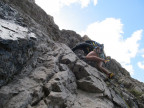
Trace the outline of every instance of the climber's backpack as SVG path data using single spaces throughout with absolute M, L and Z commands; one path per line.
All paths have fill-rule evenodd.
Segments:
M 103 48 L 104 48 L 103 44 L 99 44 L 98 42 L 90 40 L 86 41 L 85 42 L 87 43 L 93 46 L 93 47 L 92 49 L 90 45 L 91 50 L 93 50 L 95 48 L 99 47 L 101 51 L 102 52 L 103 52 Z M 90 49 L 88 48 L 87 48 L 88 50 Z M 89 52 L 90 52 L 90 51 L 89 50 Z
M 99 47 L 101 50 L 103 54 L 103 44 L 100 44 L 94 41 L 89 40 L 87 41 L 86 41 L 77 45 L 73 48 L 71 49 L 74 51 L 78 49 L 83 50 L 85 54 L 87 54 L 92 51 L 96 48 Z

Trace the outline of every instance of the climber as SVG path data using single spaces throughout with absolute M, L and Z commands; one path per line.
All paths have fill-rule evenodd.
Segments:
M 109 77 L 107 78 L 111 78 L 115 75 L 114 74 L 110 72 L 102 66 L 104 62 L 105 64 L 107 61 L 105 58 L 104 53 L 102 53 L 100 47 L 96 47 L 95 49 L 86 55 L 86 59 L 89 60 L 98 62 L 97 63 L 98 69 L 103 72 Z
M 83 43 L 76 45 L 77 46 L 72 49 L 74 51 L 78 49 L 83 50 L 85 54 L 87 54 L 85 58 L 88 60 L 95 61 L 97 62 L 97 66 L 99 70 L 105 73 L 108 77 L 108 78 L 112 78 L 114 75 L 114 74 L 110 72 L 106 69 L 103 67 L 102 66 L 104 61 L 105 64 L 108 60 L 109 61 L 105 55 L 104 50 L 104 45 L 102 44 L 100 44 L 94 41 L 88 40 L 89 41 L 85 41 L 85 43 Z

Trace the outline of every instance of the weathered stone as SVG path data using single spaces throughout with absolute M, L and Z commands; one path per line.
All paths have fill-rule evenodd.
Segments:
M 38 86 L 38 84 L 34 81 L 28 78 L 26 78 L 22 79 L 18 80 L 20 81 L 14 82 L 6 86 L 3 86 L 0 91 L 0 105 L 4 105 L 3 108 L 6 104 L 6 103 L 10 101 L 11 104 L 14 104 L 15 103 L 15 99 L 19 100 L 18 99 L 23 97 L 23 94 L 26 94 L 25 100 L 21 100 L 23 101 L 26 101 L 26 103 L 24 102 L 26 104 L 28 104 L 27 100 L 28 101 L 30 101 L 32 97 L 31 98 L 30 94 L 33 90 L 34 88 Z M 23 104 L 23 102 L 21 102 L 22 104 Z M 30 92 L 27 92 L 28 91 Z
M 136 88 L 135 86 L 133 90 L 139 92 L 137 93 L 142 93 L 142 91 L 140 87 L 136 86 Z
M 111 89 L 110 91 L 111 91 L 112 98 L 115 103 L 123 108 L 127 108 L 128 107 L 125 102 L 124 99 L 119 95 L 121 94 L 117 94 L 114 90 Z
M 34 34 L 30 33 L 30 32 L 27 28 L 23 27 L 20 26 L 14 23 L 8 22 L 4 20 L 0 19 L 0 38 L 0 56 L 0 66 L 1 64 L 0 71 L 0 78 L 1 76 L 0 82 L 0 86 L 4 85 L 8 81 L 14 76 L 12 75 L 19 74 L 24 65 L 28 60 L 33 55 L 34 41 L 30 39 L 31 37 L 36 38 Z
M 110 90 L 105 83 L 103 83 L 104 91 L 104 96 L 111 100 L 112 98 Z
M 115 73 L 115 75 L 113 79 L 105 81 L 107 77 L 106 75 L 98 70 L 95 62 L 92 62 L 85 59 L 85 55 L 82 51 L 78 51 L 77 56 L 70 48 L 74 47 L 76 44 L 84 41 L 84 39 L 74 31 L 66 30 L 59 30 L 58 26 L 55 24 L 52 16 L 48 15 L 39 7 L 34 3 L 34 0 L 1 0 L 0 3 L 0 21 L 0 36 L 1 34 L 0 43 L 0 108 L 93 108 L 97 107 L 102 108 L 128 108 L 128 104 L 130 108 L 143 108 L 144 105 L 143 100 L 144 88 L 144 84 L 130 77 L 129 73 L 115 60 L 113 59 L 108 63 L 104 65 L 106 68 Z M 132 94 L 132 90 L 138 91 L 138 96 Z
M 35 4 L 35 0 L 29 0 L 30 2 L 34 2 Z
M 48 97 L 48 98 L 52 99 L 52 102 L 58 103 L 56 102 L 61 103 L 62 102 L 63 104 L 66 99 L 67 96 L 68 95 L 62 92 L 51 92 Z
M 61 60 L 61 64 L 62 63 L 70 65 L 74 66 L 75 61 L 76 63 L 77 58 L 73 53 L 69 53 L 69 54 L 63 56 Z M 74 65 L 72 65 L 72 64 L 73 64 Z
M 39 82 L 46 82 L 53 76 L 55 72 L 51 69 L 48 69 L 44 67 L 39 67 L 35 69 L 30 76 L 30 77 Z
M 4 108 L 23 108 L 27 107 L 27 106 L 30 102 L 32 99 L 32 98 L 29 92 L 27 91 L 23 91 L 25 92 L 22 92 L 15 96 L 5 105 L 4 104 Z
M 39 86 L 34 88 L 32 94 L 31 92 L 32 98 L 32 100 L 30 104 L 33 105 L 37 104 L 45 95 L 43 88 L 44 87 Z
M 114 105 L 110 100 L 106 99 L 104 99 L 100 98 L 104 96 L 98 93 L 89 93 L 82 91 L 79 90 L 78 93 L 77 97 L 74 104 L 70 107 L 73 108 L 113 108 L 114 106 Z
M 37 105 L 33 108 L 48 108 L 48 104 L 47 106 L 46 104 L 43 100 L 39 102 L 38 105 Z M 34 107 L 29 107 L 32 108 Z
M 126 78 L 122 78 L 118 81 L 124 85 L 124 87 L 128 88 L 132 86 L 133 85 L 131 80 L 127 78 L 127 80 L 124 79 Z
M 91 72 L 89 71 L 91 71 L 88 65 L 84 62 L 80 60 L 78 60 L 75 64 L 73 68 L 72 68 L 75 75 L 78 80 L 80 79 L 91 75 Z
M 71 48 L 72 48 L 79 42 L 80 42 L 84 41 L 79 34 L 78 35 L 75 31 L 67 30 L 62 30 L 61 33 L 60 42 L 64 43 Z
M 142 100 L 143 102 L 144 100 L 144 95 L 143 93 L 140 97 Z
M 54 78 L 50 80 L 45 86 L 46 91 L 51 92 L 51 91 L 58 92 L 64 92 L 68 93 L 68 95 L 76 93 L 76 90 L 77 86 L 75 81 L 75 77 L 74 77 L 73 73 L 67 71 L 63 71 L 61 72 L 60 72 L 54 75 L 56 76 L 52 77 Z
M 36 80 L 40 81 L 38 82 L 43 81 L 41 82 L 46 81 L 47 77 L 47 75 L 45 71 L 41 70 L 38 70 L 38 69 L 34 71 L 31 76 L 32 77 Z
M 95 78 L 91 76 L 88 76 L 88 77 L 81 79 L 77 81 L 78 87 L 79 89 L 84 90 L 88 92 L 96 93 L 100 93 L 104 92 L 104 88 L 102 82 L 98 79 Z

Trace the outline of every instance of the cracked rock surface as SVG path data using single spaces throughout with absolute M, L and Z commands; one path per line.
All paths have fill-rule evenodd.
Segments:
M 106 68 L 115 73 L 114 79 L 108 80 L 106 82 L 106 75 L 98 70 L 94 62 L 92 62 L 85 60 L 83 52 L 79 51 L 78 52 L 74 52 L 70 49 L 78 43 L 84 41 L 84 40 L 80 35 L 73 31 L 67 30 L 59 30 L 58 26 L 54 22 L 52 16 L 48 15 L 39 7 L 35 4 L 34 0 L 1 0 L 0 3 L 0 108 L 144 108 L 144 84 L 130 77 L 129 73 L 115 60 L 111 58 L 111 61 L 105 65 Z

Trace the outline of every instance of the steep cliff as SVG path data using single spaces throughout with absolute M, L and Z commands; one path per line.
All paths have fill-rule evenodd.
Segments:
M 115 73 L 114 79 L 109 80 L 105 82 L 106 76 L 95 67 L 95 63 L 88 61 L 83 58 L 83 52 L 79 51 L 75 52 L 72 52 L 71 48 L 80 42 L 83 42 L 84 40 L 80 35 L 73 31 L 67 30 L 59 30 L 59 28 L 54 22 L 52 16 L 48 15 L 39 7 L 34 3 L 34 0 L 1 0 L 0 3 L 0 108 L 144 108 L 144 84 L 130 77 L 129 73 L 115 60 L 111 58 L 111 61 L 105 65 L 106 68 Z

